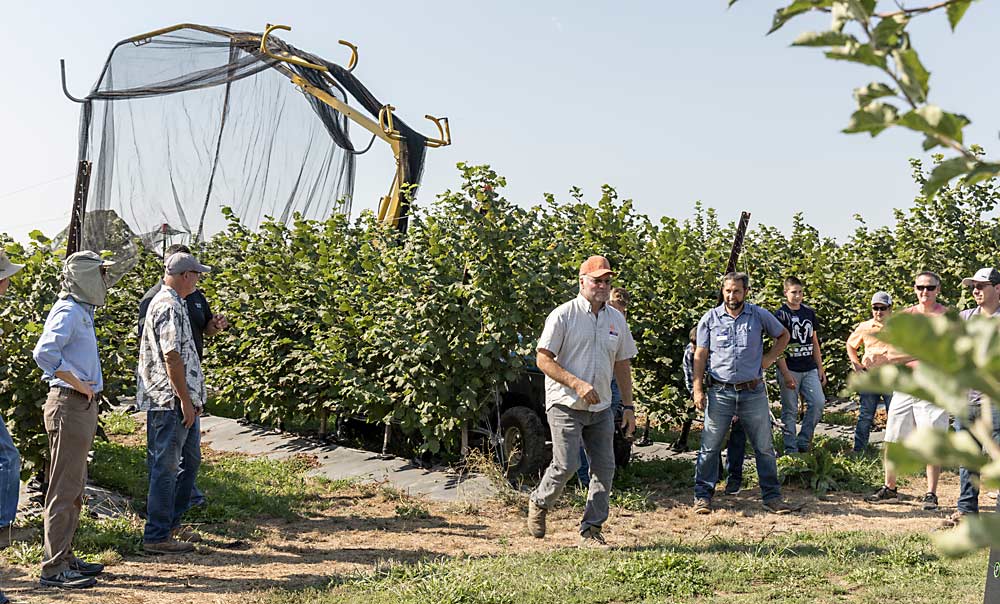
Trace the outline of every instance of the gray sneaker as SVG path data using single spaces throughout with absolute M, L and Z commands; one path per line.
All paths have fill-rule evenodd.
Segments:
M 529 532 L 534 538 L 544 538 L 546 531 L 546 518 L 547 510 L 538 506 L 529 498 L 527 523 Z
M 704 498 L 696 498 L 693 505 L 693 509 L 694 513 L 702 515 L 711 513 L 711 500 Z
M 600 527 L 589 526 L 580 534 L 580 542 L 581 546 L 586 547 L 606 548 L 608 545 L 602 534 Z
M 149 543 L 151 542 L 143 542 L 143 548 L 144 552 L 152 554 L 172 554 L 187 553 L 194 550 L 194 545 L 190 543 L 171 539 L 168 539 L 161 542 Z
M 83 588 L 90 587 L 96 584 L 96 579 L 93 577 L 85 576 L 78 572 L 73 570 L 65 570 L 57 574 L 48 577 L 42 576 L 39 581 L 40 585 L 48 587 L 71 588 Z

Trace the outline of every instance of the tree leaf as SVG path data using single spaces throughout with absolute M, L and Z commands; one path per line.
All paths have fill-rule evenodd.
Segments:
M 932 197 L 939 189 L 947 184 L 956 177 L 971 172 L 975 169 L 977 162 L 961 157 L 957 157 L 945 161 L 935 167 L 922 188 L 923 194 L 928 197 Z
M 873 82 L 865 86 L 854 90 L 854 97 L 858 104 L 859 108 L 863 108 L 871 103 L 872 101 L 883 97 L 896 95 L 897 91 L 889 85 L 878 82 Z
M 971 0 L 966 0 L 953 3 L 948 5 L 946 9 L 947 15 L 951 29 L 954 31 L 971 4 Z
M 767 33 L 768 35 L 778 30 L 791 19 L 801 14 L 822 8 L 829 8 L 834 0 L 796 0 L 787 6 L 777 10 L 773 18 L 771 29 Z
M 955 557 L 962 556 L 1000 542 L 1000 514 L 970 514 L 964 516 L 958 526 L 952 530 L 933 532 L 932 537 L 935 544 L 946 556 Z
M 847 127 L 841 131 L 847 133 L 854 133 L 869 132 L 872 137 L 876 136 L 888 127 L 894 124 L 897 118 L 897 109 L 892 105 L 886 103 L 874 102 L 853 113 Z
M 929 90 L 929 80 L 930 74 L 920 61 L 916 51 L 911 48 L 903 50 L 893 50 L 892 54 L 899 72 L 899 82 L 904 91 L 914 103 L 920 104 L 926 102 L 927 95 Z
M 881 48 L 892 49 L 900 47 L 904 39 L 905 28 L 909 22 L 908 18 L 902 15 L 898 15 L 893 17 L 882 18 L 873 30 L 872 35 L 877 47 Z
M 823 31 L 821 32 L 804 32 L 798 35 L 790 46 L 815 47 L 842 46 L 852 42 L 856 43 L 859 41 L 852 35 L 834 31 Z
M 886 55 L 884 51 L 876 50 L 872 45 L 856 43 L 852 42 L 840 47 L 835 47 L 825 53 L 826 57 L 833 60 L 842 60 L 887 69 L 887 64 Z
M 973 170 L 972 169 L 963 180 L 964 184 L 969 185 L 975 184 L 995 177 L 1000 173 L 1000 163 L 992 162 L 978 162 Z

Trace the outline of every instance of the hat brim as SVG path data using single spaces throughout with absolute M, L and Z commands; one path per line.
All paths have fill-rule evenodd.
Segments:
M 588 273 L 584 273 L 580 276 L 588 276 L 592 278 L 598 278 L 602 277 L 606 275 L 614 275 L 614 272 L 610 269 L 597 269 L 599 270 L 592 271 Z
M 989 283 L 995 286 L 999 283 L 994 283 L 988 279 L 984 280 L 973 278 L 967 278 L 963 279 L 961 283 L 963 287 L 970 287 L 977 283 Z
M 10 263 L 9 265 L 0 270 L 0 279 L 5 279 L 10 277 L 17 273 L 24 268 L 25 265 Z

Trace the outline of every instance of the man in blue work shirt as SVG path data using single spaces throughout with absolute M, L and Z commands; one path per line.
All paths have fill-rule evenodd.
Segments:
M 33 351 L 34 358 L 50 388 L 43 410 L 50 451 L 50 461 L 44 511 L 44 550 L 40 582 L 42 586 L 64 587 L 89 587 L 97 581 L 93 577 L 103 572 L 103 565 L 80 560 L 72 553 L 72 542 L 78 526 L 87 473 L 87 458 L 98 423 L 98 395 L 104 387 L 94 322 L 95 308 L 104 305 L 109 281 L 106 268 L 111 264 L 92 251 L 76 252 L 66 259 L 62 274 L 62 289 L 46 320 L 42 334 Z
M 791 509 L 782 499 L 778 479 L 768 400 L 762 376 L 764 370 L 772 365 L 788 344 L 791 335 L 770 312 L 756 305 L 744 302 L 750 288 L 748 275 L 744 273 L 727 273 L 722 280 L 723 304 L 707 312 L 699 322 L 694 362 L 693 396 L 696 408 L 706 413 L 696 465 L 694 512 L 700 514 L 711 513 L 711 501 L 718 478 L 721 446 L 734 415 L 738 416 L 755 449 L 757 468 L 765 509 L 778 514 L 788 513 Z M 776 340 L 771 349 L 764 353 L 762 337 L 766 333 Z M 707 405 L 704 379 L 708 357 L 711 353 L 711 365 L 707 377 Z

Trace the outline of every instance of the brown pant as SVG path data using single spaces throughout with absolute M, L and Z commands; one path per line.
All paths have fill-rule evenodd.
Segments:
M 73 560 L 72 543 L 79 521 L 87 475 L 87 457 L 96 431 L 98 416 L 96 401 L 89 401 L 81 394 L 53 387 L 50 391 L 43 409 L 45 426 L 48 436 L 50 452 L 49 481 L 45 501 L 44 526 L 44 558 L 42 562 L 42 576 L 52 576 L 68 569 L 69 563 Z

